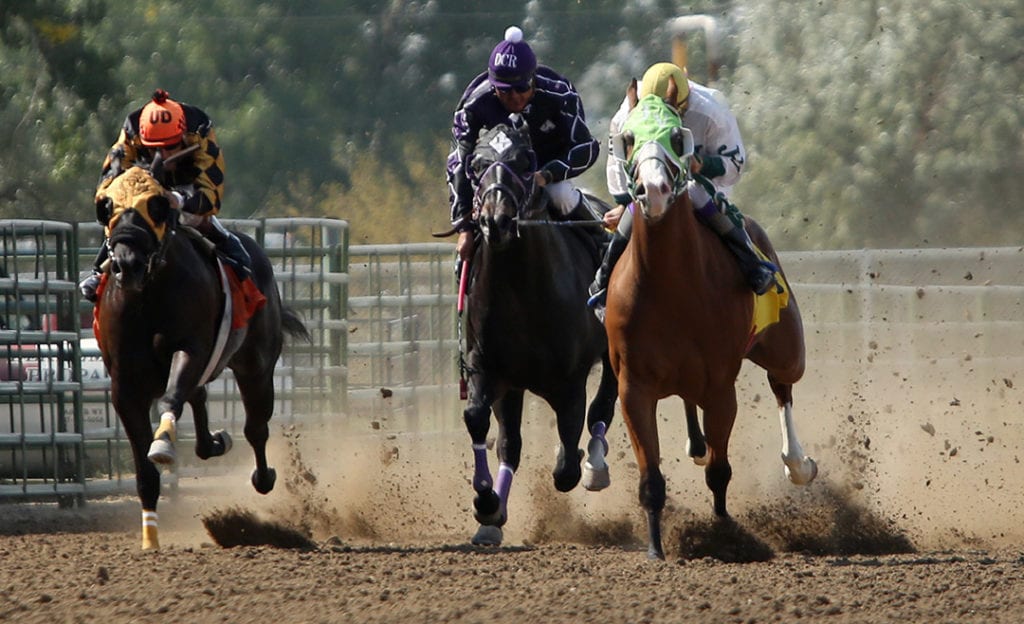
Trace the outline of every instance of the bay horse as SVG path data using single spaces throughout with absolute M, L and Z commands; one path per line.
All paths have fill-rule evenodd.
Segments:
M 282 305 L 270 261 L 259 245 L 245 234 L 237 234 L 252 260 L 253 279 L 266 302 L 246 323 L 236 328 L 225 302 L 229 268 L 221 266 L 205 240 L 178 222 L 178 211 L 171 209 L 160 183 L 149 170 L 134 165 L 97 195 L 97 216 L 109 231 L 110 269 L 102 282 L 95 316 L 98 342 L 111 379 L 111 401 L 130 441 L 143 520 L 142 549 L 159 549 L 157 509 L 161 477 L 157 464 L 175 463 L 176 424 L 186 402 L 191 406 L 195 427 L 195 454 L 202 459 L 225 454 L 232 445 L 227 431 L 209 432 L 205 384 L 218 376 L 226 366 L 232 369 L 245 409 L 244 433 L 255 454 L 256 466 L 250 478 L 255 489 L 264 495 L 273 489 L 277 475 L 267 462 L 265 450 L 274 403 L 273 371 L 282 349 L 284 333 L 309 341 L 310 336 L 299 316 Z M 162 422 L 154 435 L 149 412 L 155 399 Z
M 479 545 L 500 545 L 508 515 L 507 505 L 513 476 L 520 464 L 522 445 L 521 426 L 525 390 L 543 398 L 555 412 L 560 446 L 552 477 L 557 491 L 569 492 L 582 480 L 588 490 L 601 490 L 610 484 L 605 433 L 611 422 L 616 398 L 616 381 L 609 363 L 605 330 L 586 306 L 587 289 L 599 262 L 594 237 L 582 230 L 588 223 L 548 220 L 546 197 L 534 183 L 536 161 L 525 122 L 515 115 L 512 125 L 501 124 L 480 134 L 471 161 L 471 176 L 475 183 L 474 213 L 479 232 L 474 254 L 469 263 L 465 314 L 467 355 L 464 364 L 468 380 L 468 400 L 463 417 L 471 438 L 474 460 L 475 519 L 481 524 L 471 543 Z M 499 427 L 496 448 L 499 464 L 496 483 L 488 466 L 486 445 L 492 409 Z M 587 410 L 587 376 L 599 360 L 603 364 L 600 385 Z M 586 421 L 591 436 L 586 463 L 581 472 L 582 450 L 577 448 Z
M 735 383 L 744 357 L 766 370 L 771 389 L 777 400 L 782 430 L 782 457 L 788 477 L 795 484 L 807 484 L 817 476 L 817 464 L 805 454 L 796 436 L 792 415 L 792 386 L 804 375 L 806 353 L 799 307 L 780 267 L 776 277 L 788 296 L 788 305 L 777 310 L 777 323 L 755 327 L 755 296 L 747 285 L 732 254 L 714 232 L 697 221 L 687 189 L 693 140 L 679 119 L 671 143 L 675 158 L 668 154 L 665 144 L 647 136 L 626 136 L 636 208 L 630 241 L 611 277 L 607 298 L 606 323 L 611 363 L 617 376 L 620 404 L 640 471 L 639 500 L 647 515 L 649 558 L 664 559 L 660 521 L 666 498 L 656 414 L 658 400 L 675 394 L 685 402 L 690 442 L 696 462 L 705 464 L 705 481 L 713 495 L 713 510 L 718 517 L 727 518 L 726 491 L 732 472 L 728 457 L 728 443 L 737 413 Z M 749 217 L 744 223 L 756 245 L 778 267 L 782 266 L 764 230 Z M 632 109 L 637 103 L 635 79 L 626 93 Z M 703 437 L 697 418 L 697 405 L 703 410 Z M 671 84 L 667 101 L 675 102 L 675 84 Z M 784 299 L 778 291 L 769 294 Z

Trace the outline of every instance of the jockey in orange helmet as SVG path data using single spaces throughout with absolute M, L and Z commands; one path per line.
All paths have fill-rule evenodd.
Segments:
M 126 117 L 118 139 L 109 152 L 103 165 L 97 193 L 107 188 L 113 179 L 135 164 L 150 165 L 158 154 L 166 161 L 171 159 L 164 168 L 163 182 L 171 208 L 180 210 L 181 221 L 196 228 L 215 245 L 243 281 L 251 276 L 250 258 L 236 236 L 225 229 L 216 217 L 221 207 L 224 184 L 224 159 L 210 119 L 200 108 L 172 100 L 166 91 L 157 89 L 147 104 Z M 109 251 L 105 240 L 100 248 L 91 274 L 80 283 L 80 290 L 86 299 L 96 302 L 96 291 Z

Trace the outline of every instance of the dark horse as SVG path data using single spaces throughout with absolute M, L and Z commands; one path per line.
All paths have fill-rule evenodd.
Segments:
M 770 292 L 768 298 L 777 298 L 778 322 L 755 324 L 755 297 L 747 286 L 735 260 L 717 235 L 697 221 L 687 189 L 693 140 L 680 123 L 671 142 L 675 157 L 669 155 L 664 144 L 643 136 L 630 136 L 633 187 L 637 206 L 630 242 L 610 281 L 606 317 L 611 362 L 618 377 L 620 402 L 640 470 L 639 499 L 647 514 L 650 558 L 664 558 L 659 520 L 665 504 L 666 485 L 659 466 L 661 457 L 656 416 L 657 401 L 673 394 L 685 399 L 691 440 L 697 448 L 707 447 L 707 457 L 695 459 L 706 464 L 706 482 L 713 494 L 715 514 L 727 518 L 726 490 L 732 474 L 727 447 L 737 411 L 735 384 L 744 357 L 765 369 L 779 408 L 783 437 L 782 454 L 788 476 L 796 484 L 807 484 L 818 474 L 815 462 L 806 457 L 795 434 L 792 417 L 792 387 L 803 375 L 805 364 L 803 328 L 797 303 L 780 269 L 777 277 L 787 293 Z M 779 267 L 779 260 L 765 232 L 749 218 L 745 225 L 762 252 Z M 696 405 L 703 409 L 704 440 L 696 417 Z M 635 80 L 629 88 L 630 103 L 637 105 Z M 675 101 L 674 88 L 670 88 L 668 101 Z
M 134 166 L 118 177 L 97 198 L 97 213 L 108 226 L 112 264 L 98 303 L 98 338 L 104 362 L 110 374 L 112 402 L 130 440 L 137 476 L 137 490 L 143 509 L 143 549 L 159 548 L 156 510 L 160 487 L 160 473 L 155 463 L 174 463 L 175 424 L 186 402 L 191 406 L 196 432 L 195 454 L 202 460 L 228 452 L 232 441 L 225 431 L 209 433 L 205 383 L 215 378 L 226 366 L 232 369 L 246 412 L 244 432 L 255 453 L 256 467 L 250 480 L 259 493 L 271 492 L 277 476 L 267 464 L 265 449 L 274 402 L 273 372 L 282 348 L 283 332 L 309 340 L 309 335 L 300 318 L 281 304 L 271 265 L 265 253 L 251 238 L 238 234 L 253 261 L 254 280 L 267 301 L 243 327 L 232 329 L 231 318 L 224 319 L 226 273 L 206 246 L 177 222 L 177 212 L 170 209 L 161 186 L 148 171 Z M 155 435 L 150 422 L 150 406 L 157 398 L 161 424 Z
M 587 288 L 598 263 L 593 236 L 582 230 L 593 223 L 548 221 L 546 195 L 534 184 L 535 160 L 526 126 L 520 122 L 514 126 L 500 125 L 480 135 L 471 163 L 476 184 L 475 217 L 481 233 L 470 266 L 470 284 L 466 304 L 466 331 L 468 403 L 463 416 L 472 440 L 474 459 L 475 517 L 481 525 L 472 543 L 500 545 L 513 473 L 519 468 L 522 447 L 521 426 L 525 390 L 544 398 L 556 414 L 560 448 L 553 474 L 555 488 L 566 493 L 583 479 L 585 488 L 598 491 L 610 483 L 607 469 L 605 432 L 612 418 L 617 386 L 608 361 L 606 336 L 602 326 L 586 306 Z M 500 463 L 496 483 L 488 467 L 486 445 L 492 407 L 498 424 L 497 455 Z M 587 375 L 599 359 L 603 365 L 599 390 L 586 411 Z M 582 452 L 578 447 L 586 418 L 591 435 L 585 471 L 581 471 Z

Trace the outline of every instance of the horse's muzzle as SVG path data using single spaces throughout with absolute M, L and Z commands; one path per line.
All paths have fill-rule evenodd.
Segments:
M 508 244 L 512 241 L 518 238 L 518 223 L 516 219 L 506 214 L 501 214 L 492 218 L 488 217 L 481 221 L 481 228 L 486 244 L 499 248 Z

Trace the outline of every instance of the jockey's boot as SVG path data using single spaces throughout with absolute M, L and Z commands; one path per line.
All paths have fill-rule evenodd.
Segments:
M 612 270 L 626 248 L 629 239 L 616 230 L 612 236 L 604 255 L 600 266 L 588 291 L 589 295 L 587 305 L 594 309 L 595 313 L 603 323 L 604 309 L 606 304 L 607 290 Z
M 107 260 L 109 256 L 109 252 L 105 239 L 101 244 L 93 265 L 92 272 L 78 284 L 82 297 L 93 303 L 97 303 L 97 290 L 101 281 L 101 276 L 104 269 L 103 265 Z
M 775 273 L 779 270 L 773 263 L 761 259 L 742 224 L 742 216 L 736 208 L 732 208 L 739 220 L 739 224 L 728 216 L 713 199 L 709 199 L 707 205 L 696 211 L 699 220 L 716 233 L 737 258 L 742 272 L 751 289 L 758 295 L 763 294 L 776 284 Z M 732 206 L 720 195 L 717 200 L 727 209 Z
M 201 233 L 214 244 L 218 252 L 222 254 L 231 266 L 240 281 L 244 281 L 253 277 L 250 256 L 236 235 L 225 229 L 216 217 L 212 215 L 203 221 L 201 228 Z

